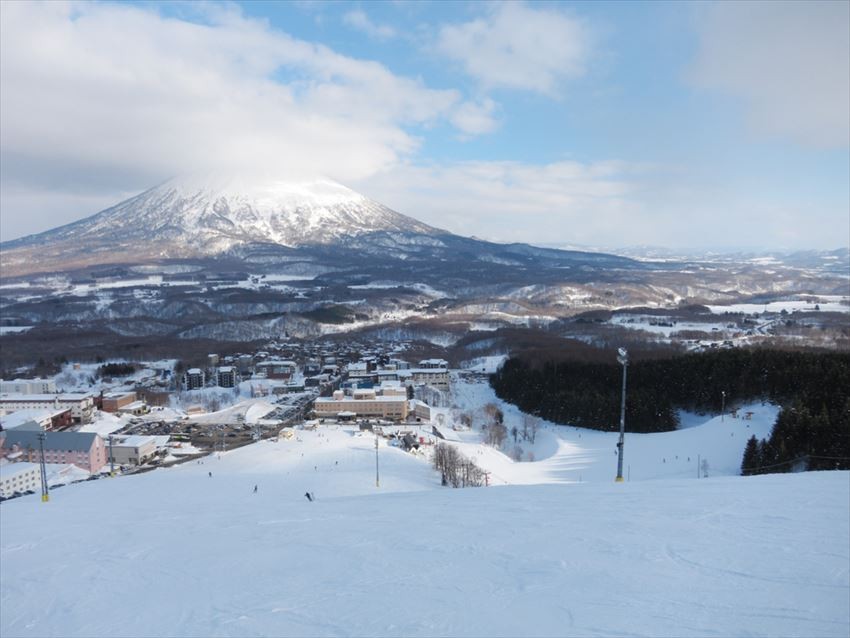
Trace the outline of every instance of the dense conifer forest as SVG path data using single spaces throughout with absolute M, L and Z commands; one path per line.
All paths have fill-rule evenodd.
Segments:
M 697 412 L 719 413 L 724 402 L 727 409 L 752 400 L 772 401 L 782 407 L 769 440 L 749 442 L 742 467 L 745 474 L 803 469 L 850 469 L 850 355 L 843 353 L 809 352 L 753 348 L 736 348 L 727 350 L 636 361 L 628 365 L 628 388 L 626 406 L 626 430 L 632 432 L 656 432 L 677 429 L 679 409 Z M 516 405 L 522 410 L 554 422 L 604 430 L 618 430 L 622 376 L 623 370 L 612 354 L 610 362 L 579 360 L 540 361 L 521 357 L 509 359 L 490 381 L 499 397 Z

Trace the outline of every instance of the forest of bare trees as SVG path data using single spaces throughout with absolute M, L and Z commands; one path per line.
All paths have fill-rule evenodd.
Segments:
M 487 481 L 486 473 L 471 460 L 463 455 L 452 445 L 445 443 L 440 443 L 434 448 L 433 461 L 434 468 L 441 473 L 443 485 L 450 485 L 455 488 L 466 487 L 478 487 L 486 485 Z

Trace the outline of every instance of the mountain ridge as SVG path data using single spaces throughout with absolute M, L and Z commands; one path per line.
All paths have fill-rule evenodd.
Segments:
M 1 243 L 0 263 L 6 275 L 15 276 L 65 267 L 193 257 L 210 257 L 224 254 L 242 245 L 269 244 L 291 248 L 341 243 L 351 238 L 375 232 L 396 232 L 432 237 L 448 233 L 401 214 L 324 176 L 287 181 L 267 176 L 254 177 L 208 173 L 171 179 L 88 217 L 50 230 Z

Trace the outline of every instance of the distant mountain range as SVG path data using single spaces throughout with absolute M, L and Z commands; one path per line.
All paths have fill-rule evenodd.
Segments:
M 6 353 L 12 340 L 22 352 L 39 351 L 46 333 L 64 343 L 69 332 L 91 334 L 95 344 L 109 334 L 133 340 L 144 337 L 243 341 L 292 336 L 308 338 L 341 331 L 374 330 L 383 337 L 452 342 L 468 331 L 492 331 L 505 326 L 542 327 L 581 313 L 630 307 L 675 308 L 692 304 L 721 303 L 799 293 L 847 295 L 847 253 L 800 253 L 786 263 L 775 257 L 680 259 L 657 255 L 655 260 L 596 252 L 496 243 L 455 235 L 407 217 L 328 179 L 286 180 L 270 177 L 211 174 L 171 180 L 85 219 L 43 233 L 0 244 L 0 326 L 7 328 Z

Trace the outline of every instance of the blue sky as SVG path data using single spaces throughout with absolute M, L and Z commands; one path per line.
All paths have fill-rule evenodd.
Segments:
M 57 4 L 4 3 L 2 8 L 2 221 L 4 241 L 83 217 L 174 174 L 216 160 L 277 166 L 282 176 L 305 172 L 326 174 L 406 214 L 455 232 L 497 240 L 609 248 L 645 244 L 688 250 L 836 248 L 850 244 L 850 4 L 844 2 L 780 3 L 585 2 L 567 3 L 366 2 Z

